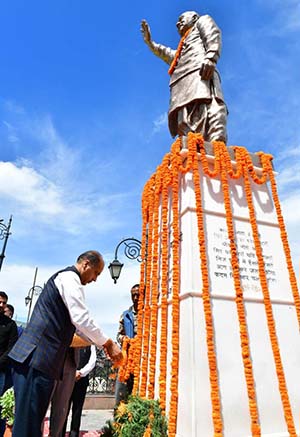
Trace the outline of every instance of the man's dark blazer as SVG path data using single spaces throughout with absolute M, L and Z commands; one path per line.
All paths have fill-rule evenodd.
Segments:
M 43 290 L 36 303 L 29 323 L 26 328 L 9 354 L 11 359 L 20 363 L 25 363 L 34 368 L 44 373 L 49 377 L 55 379 L 60 379 L 67 351 L 71 343 L 75 328 L 71 321 L 69 313 L 54 282 L 56 276 L 63 271 L 73 271 L 79 275 L 79 273 L 76 268 L 72 266 L 58 272 L 51 277 L 45 285 Z

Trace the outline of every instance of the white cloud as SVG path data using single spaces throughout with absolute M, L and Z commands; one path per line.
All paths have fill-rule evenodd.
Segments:
M 28 308 L 25 305 L 25 298 L 33 284 L 33 280 L 35 271 L 35 266 L 10 264 L 6 259 L 1 270 L 1 290 L 5 291 L 8 295 L 8 300 L 15 308 L 15 318 L 19 320 L 26 321 Z M 38 280 L 37 285 L 43 285 L 44 280 L 52 275 L 53 273 L 50 268 L 40 268 L 38 274 Z
M 35 154 L 29 153 L 30 160 L 20 156 L 13 162 L 0 162 L 0 199 L 2 206 L 6 206 L 10 213 L 18 216 L 19 221 L 22 225 L 23 231 L 19 228 L 16 232 L 27 232 L 40 225 L 51 227 L 72 234 L 77 234 L 85 222 L 85 233 L 96 231 L 102 233 L 118 227 L 121 221 L 119 212 L 130 197 L 130 193 L 124 192 L 105 192 L 105 184 L 100 182 L 108 173 L 113 171 L 113 166 L 106 162 L 93 162 L 93 158 L 85 159 L 84 152 L 80 148 L 70 147 L 57 131 L 50 116 L 31 117 L 23 111 L 15 110 L 11 104 L 7 103 L 11 111 L 19 115 L 11 122 L 3 122 L 7 128 L 13 131 L 18 131 L 18 139 L 21 143 L 20 151 L 26 156 L 26 149 L 23 143 L 34 142 Z
M 21 114 L 25 114 L 25 111 L 23 107 L 19 104 L 12 100 L 5 100 L 4 103 L 4 107 L 7 111 L 17 115 Z
M 18 221 L 23 224 L 23 232 L 29 232 L 40 225 L 51 227 L 75 235 L 82 227 L 82 223 L 85 222 L 85 233 L 91 232 L 99 227 L 100 222 L 102 228 L 98 232 L 104 232 L 118 226 L 119 220 L 119 215 L 114 215 L 110 218 L 111 211 L 119 206 L 129 197 L 127 193 L 116 193 L 108 194 L 81 192 L 72 192 L 72 183 L 57 183 L 55 179 L 51 180 L 27 163 L 20 165 L 9 162 L 0 162 L 0 201 L 10 210 L 13 215 L 18 216 Z M 88 219 L 93 216 L 93 220 Z
M 295 184 L 299 184 L 300 182 L 300 172 L 299 174 L 300 169 L 300 165 L 298 163 L 298 165 L 294 163 L 295 164 L 291 164 L 291 166 L 282 170 L 278 178 L 278 182 L 280 185 L 280 189 L 286 188 L 287 185 Z
M 5 197 L 15 201 L 21 208 L 30 210 L 34 209 L 35 213 L 39 214 L 40 213 L 48 215 L 57 215 L 63 213 L 65 209 L 58 189 L 55 184 L 48 180 L 32 168 L 24 166 L 20 167 L 10 162 L 0 162 L 0 197 Z
M 300 154 L 300 146 L 294 144 L 284 148 L 275 161 L 275 168 L 278 168 L 277 184 L 284 220 L 286 225 L 292 258 L 297 277 L 299 276 L 300 244 L 299 245 L 300 225 L 300 162 L 299 158 Z
M 289 195 L 281 202 L 285 221 L 287 222 L 290 227 L 299 225 L 299 232 L 300 230 L 300 190 L 296 190 L 291 194 Z M 299 236 L 294 236 L 296 241 L 299 241 Z
M 3 119 L 3 124 L 6 126 L 7 130 L 7 138 L 10 143 L 17 143 L 19 142 L 19 138 L 16 131 L 15 127 L 11 124 L 4 120 Z
M 153 122 L 154 127 L 153 129 L 153 133 L 157 133 L 161 131 L 161 130 L 167 126 L 168 116 L 166 112 L 164 112 L 164 113 L 158 116 Z
M 287 198 L 283 201 L 281 203 L 283 215 L 286 226 L 291 254 L 292 260 L 297 278 L 299 278 L 300 244 L 299 245 L 300 225 L 300 190 L 297 195 L 293 195 Z

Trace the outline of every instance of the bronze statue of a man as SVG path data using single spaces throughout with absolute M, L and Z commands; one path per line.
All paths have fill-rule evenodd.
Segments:
M 186 135 L 189 131 L 201 133 L 206 141 L 220 140 L 226 143 L 227 137 L 226 127 L 227 115 L 227 109 L 222 92 L 219 73 L 216 69 L 216 64 L 220 56 L 221 48 L 221 31 L 211 17 L 207 15 L 201 16 L 193 11 L 187 11 L 180 16 L 176 25 L 181 38 L 177 51 L 154 42 L 151 37 L 150 28 L 147 22 L 143 19 L 141 29 L 144 40 L 153 53 L 170 65 L 170 104 L 168 117 L 169 121 L 169 129 L 172 137 Z

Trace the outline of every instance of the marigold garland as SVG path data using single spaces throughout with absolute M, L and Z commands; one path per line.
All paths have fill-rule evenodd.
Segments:
M 258 227 L 255 214 L 255 210 L 252 197 L 252 191 L 248 174 L 249 169 L 244 166 L 244 176 L 245 192 L 248 205 L 250 222 L 252 229 L 254 244 L 257 257 L 259 275 L 263 296 L 269 334 L 275 365 L 278 381 L 278 386 L 283 407 L 284 415 L 290 437 L 297 437 L 287 388 L 285 378 L 284 369 L 282 363 L 279 345 L 276 333 L 276 326 L 272 308 L 272 303 L 270 297 L 264 263 L 262 248 L 260 242 Z M 243 155 L 245 159 L 245 151 Z
M 211 389 L 212 418 L 214 431 L 214 437 L 222 437 L 223 433 L 223 428 L 221 408 L 221 402 L 218 376 L 217 359 L 215 349 L 215 341 L 212 310 L 210 292 L 209 276 L 205 237 L 204 216 L 202 202 L 202 197 L 199 171 L 198 168 L 198 159 L 196 151 L 197 142 L 200 147 L 200 151 L 203 146 L 203 139 L 197 137 L 195 142 L 193 137 L 189 135 L 188 142 L 189 151 L 194 154 L 193 169 L 194 184 L 196 203 L 196 210 L 198 226 L 198 236 L 200 257 L 201 263 L 200 267 L 202 276 L 202 298 L 205 318 L 207 350 L 210 377 Z
M 154 398 L 154 387 L 155 381 L 156 361 L 157 337 L 158 298 L 158 278 L 159 256 L 159 214 L 160 196 L 162 180 L 161 172 L 158 169 L 154 197 L 153 229 L 153 245 L 152 268 L 151 295 L 151 310 L 150 331 L 151 335 L 150 340 L 149 354 L 148 385 L 147 392 L 149 400 Z
M 243 297 L 243 290 L 240 277 L 238 252 L 236 242 L 233 217 L 231 205 L 231 201 L 229 185 L 227 178 L 227 173 L 233 178 L 240 177 L 243 170 L 243 166 L 244 162 L 237 155 L 238 166 L 238 170 L 235 174 L 232 170 L 228 152 L 224 143 L 214 143 L 216 147 L 220 150 L 221 162 L 221 178 L 228 233 L 228 238 L 230 243 L 231 261 L 234 285 L 236 294 L 235 302 L 236 302 L 238 318 L 240 327 L 240 340 L 244 370 L 248 395 L 249 409 L 251 420 L 251 424 L 252 436 L 259 437 L 261 434 L 255 387 L 249 340 L 246 316 Z
M 167 340 L 168 328 L 168 282 L 169 274 L 168 276 L 169 268 L 168 253 L 169 243 L 168 220 L 168 188 L 171 182 L 171 175 L 168 167 L 169 159 L 167 155 L 163 162 L 164 166 L 164 182 L 162 187 L 161 223 L 162 228 L 161 243 L 161 285 L 160 289 L 161 293 L 161 314 L 160 353 L 159 378 L 159 395 L 162 412 L 164 413 L 166 408 L 166 389 L 167 367 L 167 360 L 168 344 Z
M 129 378 L 132 373 L 134 376 L 135 363 L 135 355 L 136 353 L 135 348 L 137 341 L 137 337 L 134 338 L 130 338 L 125 336 L 123 339 L 122 348 L 123 360 L 120 365 L 119 367 L 118 374 L 118 378 L 120 382 L 126 382 Z
M 145 275 L 145 302 L 139 302 L 139 308 L 138 334 L 134 350 L 134 371 L 141 374 L 139 382 L 135 382 L 135 390 L 139 388 L 141 396 L 145 396 L 148 382 L 148 395 L 153 396 L 154 391 L 155 369 L 157 365 L 156 350 L 158 290 L 161 296 L 161 321 L 159 375 L 159 391 L 163 412 L 166 407 L 168 304 L 167 299 L 169 282 L 169 215 L 171 209 L 173 216 L 172 225 L 172 327 L 172 337 L 171 344 L 172 348 L 169 414 L 169 437 L 175 437 L 177 421 L 179 354 L 179 277 L 180 273 L 179 250 L 180 233 L 178 189 L 181 176 L 189 171 L 193 173 L 197 211 L 199 246 L 203 287 L 202 296 L 206 327 L 208 361 L 210 372 L 212 415 L 215 437 L 222 437 L 223 431 L 214 332 L 204 226 L 204 218 L 199 171 L 199 161 L 205 176 L 210 178 L 221 177 L 231 253 L 232 268 L 236 294 L 236 302 L 240 331 L 240 337 L 245 376 L 248 393 L 252 432 L 253 436 L 261 436 L 256 398 L 247 326 L 235 239 L 228 178 L 233 179 L 243 178 L 258 262 L 270 336 L 284 412 L 289 433 L 292 437 L 296 437 L 280 355 L 275 326 L 264 267 L 264 261 L 260 244 L 252 197 L 250 177 L 255 184 L 263 185 L 270 179 L 273 197 L 290 278 L 298 319 L 300 324 L 300 299 L 292 264 L 271 163 L 272 156 L 260 153 L 262 168 L 258 175 L 249 154 L 245 148 L 234 147 L 236 156 L 233 164 L 224 143 L 214 142 L 214 164 L 207 158 L 202 136 L 198 134 L 188 134 L 188 151 L 181 152 L 181 138 L 176 140 L 155 173 L 145 186 L 142 205 L 143 223 L 142 248 L 148 248 L 147 267 L 141 274 L 141 284 Z M 158 231 L 158 220 L 160 216 L 162 235 Z M 148 244 L 146 235 L 148 230 Z
M 179 333 L 180 323 L 179 300 L 179 265 L 180 267 L 179 258 L 179 242 L 180 238 L 179 223 L 179 175 L 173 166 L 172 183 L 172 212 L 173 216 L 172 227 L 172 253 L 173 257 L 172 270 L 172 342 L 171 374 L 170 389 L 171 394 L 170 403 L 168 433 L 168 437 L 175 437 L 176 433 L 177 419 L 178 393 L 178 382 L 179 360 Z
M 143 216 L 141 250 L 141 254 L 142 260 L 140 274 L 140 290 L 138 306 L 137 325 L 137 332 L 135 349 L 134 364 L 134 379 L 133 394 L 136 395 L 138 390 L 140 378 L 141 355 L 142 349 L 142 344 L 143 322 L 144 303 L 145 299 L 145 262 L 147 255 L 147 231 L 148 211 L 146 205 L 145 208 L 142 208 Z
M 146 397 L 146 392 L 148 373 L 148 356 L 149 352 L 150 330 L 150 324 L 151 312 L 150 303 L 152 262 L 147 262 L 146 274 L 145 287 L 145 300 L 144 307 L 143 324 L 142 345 L 141 368 L 141 380 L 139 393 L 141 397 Z M 154 190 L 153 185 L 149 182 L 146 192 L 145 205 L 148 211 L 148 220 L 150 219 L 148 225 L 148 249 L 147 259 L 152 260 L 153 242 L 153 218 L 154 198 L 153 194 Z M 155 182 L 155 176 L 151 177 L 151 182 Z
M 294 300 L 298 320 L 299 328 L 300 326 L 300 297 L 296 278 L 292 263 L 291 255 L 288 240 L 287 234 L 279 200 L 276 183 L 270 159 L 268 159 L 265 165 L 266 165 L 271 185 L 271 189 L 278 220 L 283 247 L 286 259 L 290 282 Z M 264 154 L 260 153 L 261 158 L 263 162 L 267 159 Z
M 213 178 L 217 177 L 220 173 L 220 153 L 218 148 L 214 146 L 214 154 L 215 156 L 214 163 L 212 171 L 208 162 L 204 145 L 204 141 L 202 135 L 198 134 L 195 134 L 195 136 L 189 136 L 191 144 L 195 141 L 195 142 L 200 153 L 200 163 L 201 161 L 203 171 L 205 175 L 211 178 Z
M 192 28 L 191 28 L 187 30 L 181 39 L 178 46 L 173 60 L 169 68 L 168 73 L 170 75 L 174 72 L 183 47 L 184 42 L 186 38 L 190 32 Z

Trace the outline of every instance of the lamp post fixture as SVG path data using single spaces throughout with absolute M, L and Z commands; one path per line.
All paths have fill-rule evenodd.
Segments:
M 30 288 L 28 292 L 28 294 L 25 298 L 25 305 L 28 306 L 29 304 L 27 319 L 27 324 L 29 321 L 31 313 L 32 303 L 34 295 L 36 296 L 40 295 L 43 289 L 43 287 L 36 285 L 35 286 Z
M 30 318 L 32 305 L 33 297 L 38 295 L 42 293 L 43 287 L 36 285 L 35 286 L 38 268 L 36 267 L 33 283 L 33 285 L 29 290 L 27 295 L 25 298 L 25 305 L 28 306 L 29 304 L 27 319 L 27 323 L 29 322 Z
M 109 264 L 108 268 L 110 272 L 112 278 L 115 284 L 119 278 L 123 265 L 118 259 L 118 249 L 123 243 L 125 247 L 124 249 L 124 253 L 126 257 L 132 260 L 136 260 L 140 263 L 142 261 L 141 254 L 141 241 L 135 238 L 131 237 L 130 238 L 126 238 L 120 241 L 116 247 L 115 252 L 114 260 Z
M 10 229 L 12 221 L 12 217 L 11 215 L 8 224 L 9 225 L 5 225 L 3 222 L 3 219 L 0 219 L 0 240 L 4 240 L 3 246 L 2 249 L 0 256 L 0 272 L 2 267 L 2 266 L 5 256 L 5 252 L 7 244 L 8 239 L 10 234 Z

